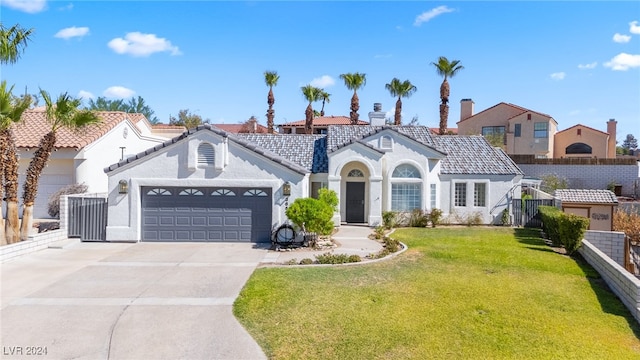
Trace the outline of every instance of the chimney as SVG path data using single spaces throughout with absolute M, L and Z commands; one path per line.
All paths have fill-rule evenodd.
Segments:
M 374 111 L 368 113 L 370 124 L 370 125 L 375 126 L 384 126 L 385 124 L 385 117 L 386 113 L 382 111 L 382 104 L 380 103 L 374 103 Z
M 607 132 L 609 135 L 607 150 L 607 158 L 615 158 L 616 156 L 616 139 L 617 133 L 616 135 L 617 121 L 614 119 L 610 119 L 607 123 Z
M 474 115 L 474 102 L 470 98 L 468 99 L 463 99 L 461 100 L 461 104 L 460 121 L 464 120 Z

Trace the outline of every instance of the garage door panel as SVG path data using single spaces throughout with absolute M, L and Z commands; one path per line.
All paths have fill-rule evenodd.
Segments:
M 190 188 L 162 187 L 161 191 L 156 188 L 142 188 L 142 227 L 143 241 L 221 241 L 266 242 L 270 241 L 272 214 L 272 202 L 271 189 L 265 188 Z M 181 193 L 192 193 L 192 195 L 176 195 Z M 267 194 L 267 196 L 259 196 L 255 194 Z M 199 192 L 204 195 L 194 195 Z M 165 196 L 158 196 L 161 192 Z

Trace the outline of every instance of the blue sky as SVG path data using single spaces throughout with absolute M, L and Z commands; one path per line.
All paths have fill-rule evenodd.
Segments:
M 103 96 L 111 98 L 142 96 L 163 123 L 184 108 L 214 123 L 240 123 L 253 115 L 266 124 L 266 88 L 263 71 L 276 70 L 281 78 L 275 89 L 275 124 L 304 119 L 306 104 L 299 87 L 310 83 L 331 93 L 331 101 L 324 109 L 328 115 L 348 115 L 351 93 L 338 76 L 346 72 L 366 72 L 367 84 L 359 91 L 361 119 L 365 120 L 375 101 L 383 103 L 383 110 L 392 113 L 395 102 L 384 86 L 395 77 L 409 80 L 419 89 L 412 97 L 403 100 L 403 122 L 417 116 L 420 124 L 437 128 L 440 78 L 431 64 L 440 56 L 460 60 L 465 69 L 451 80 L 449 127 L 459 121 L 459 101 L 466 97 L 474 100 L 476 113 L 504 101 L 553 116 L 562 130 L 579 123 L 604 131 L 609 118 L 618 120 L 618 140 L 620 144 L 628 132 L 640 139 L 640 2 L 557 2 L 553 1 L 431 2 L 334 1 L 330 2 L 289 1 L 280 2 L 262 1 L 78 1 L 0 0 L 0 19 L 5 26 L 16 24 L 35 29 L 35 36 L 18 63 L 2 67 L 1 77 L 21 91 L 37 92 L 39 87 L 55 95 L 65 92 L 85 98 Z

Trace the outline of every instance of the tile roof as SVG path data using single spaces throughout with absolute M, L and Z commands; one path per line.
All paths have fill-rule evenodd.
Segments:
M 471 116 L 457 122 L 458 123 L 466 121 L 473 118 L 478 115 L 491 110 L 499 106 L 506 105 L 521 111 L 517 114 L 518 115 L 513 116 L 506 120 L 509 120 L 526 112 L 529 112 L 541 115 L 541 116 L 551 118 L 557 125 L 557 122 L 550 115 L 543 113 L 531 110 L 514 104 L 502 102 L 499 103 Z
M 351 125 L 350 117 L 344 116 L 325 116 L 323 117 L 315 117 L 313 120 L 313 125 L 316 126 L 345 125 Z M 306 120 L 300 120 L 296 121 L 279 125 L 279 127 L 304 127 Z M 365 121 L 359 120 L 357 125 L 368 125 L 369 123 Z
M 458 128 L 446 128 L 446 135 L 457 135 L 458 133 Z M 437 127 L 431 127 L 429 129 L 433 135 L 439 135 L 439 128 Z
M 597 189 L 559 189 L 554 191 L 554 197 L 559 198 L 562 202 L 577 203 L 606 204 L 617 204 L 618 202 L 616 195 L 609 190 Z
M 242 133 L 234 135 L 250 142 L 254 143 L 263 148 L 295 163 L 314 173 L 326 173 L 328 170 L 328 161 L 326 145 L 326 135 L 283 134 L 253 134 Z
M 309 170 L 294 162 L 288 159 L 270 151 L 249 140 L 237 135 L 232 134 L 208 124 L 204 124 L 191 129 L 178 136 L 121 161 L 117 163 L 104 168 L 104 172 L 107 173 L 125 165 L 139 160 L 153 153 L 171 145 L 180 142 L 187 138 L 192 134 L 201 131 L 211 131 L 222 137 L 226 137 L 230 140 L 252 151 L 265 157 L 274 162 L 282 165 L 297 173 L 306 174 Z M 269 136 L 265 134 L 257 136 Z
M 441 174 L 472 174 L 495 175 L 505 175 L 509 174 L 520 175 L 524 174 L 513 161 L 502 149 L 491 146 L 484 137 L 479 136 L 440 135 L 433 138 L 437 148 L 448 154 L 441 162 Z
M 592 130 L 592 131 L 606 135 L 610 135 L 608 133 L 585 125 L 579 124 L 577 124 L 568 128 L 557 132 L 557 134 L 559 134 L 570 130 L 580 126 L 586 129 Z
M 77 131 L 64 128 L 60 128 L 56 133 L 57 137 L 55 145 L 55 148 L 70 148 L 81 149 L 95 141 L 112 129 L 128 117 L 131 118 L 133 114 L 128 114 L 124 112 L 102 111 L 96 114 L 101 118 L 102 122 L 98 124 L 88 126 L 84 129 Z M 13 129 L 16 141 L 17 148 L 33 148 L 38 147 L 41 139 L 50 131 L 51 127 L 47 120 L 44 107 L 40 107 L 23 112 L 20 122 L 14 125 Z
M 211 124 L 211 125 L 228 132 L 237 134 L 242 132 L 245 125 L 243 124 Z M 265 133 L 269 132 L 267 127 L 260 124 L 257 124 L 257 128 L 256 132 L 259 133 Z
M 355 141 L 363 139 L 384 130 L 390 129 L 404 135 L 429 147 L 434 147 L 434 143 L 429 130 L 423 126 L 382 126 L 360 125 L 344 125 L 340 126 L 332 126 L 328 128 L 327 137 L 327 150 L 334 151 Z

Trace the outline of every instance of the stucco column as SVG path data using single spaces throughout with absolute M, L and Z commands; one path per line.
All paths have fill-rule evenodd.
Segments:
M 341 199 L 341 177 L 339 176 L 333 176 L 329 175 L 328 178 L 328 189 L 334 191 L 339 199 Z M 340 210 L 340 206 L 338 206 L 338 211 L 334 213 L 333 218 L 332 218 L 335 226 L 340 226 L 341 222 Z
M 369 215 L 368 222 L 369 226 L 377 226 L 381 224 L 382 218 L 382 198 L 383 178 L 380 176 L 372 176 L 369 180 L 370 191 L 369 192 Z

